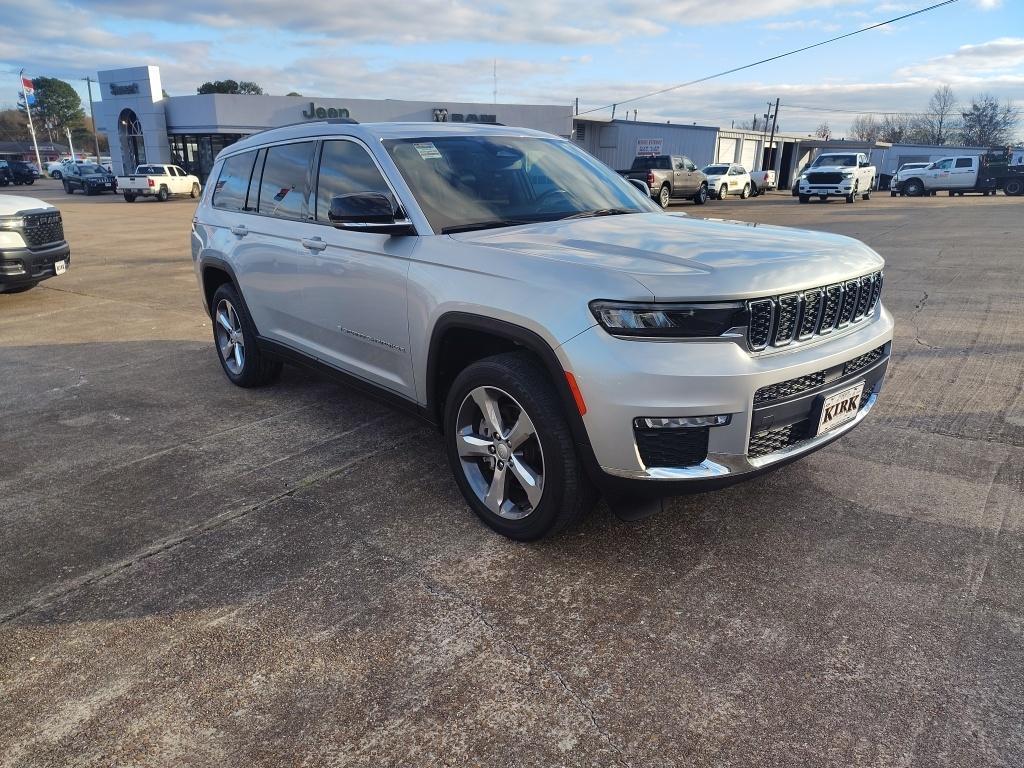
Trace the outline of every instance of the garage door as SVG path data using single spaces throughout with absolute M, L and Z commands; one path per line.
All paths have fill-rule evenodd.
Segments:
M 719 138 L 719 145 L 717 162 L 722 163 L 730 163 L 734 162 L 736 147 L 736 138 Z
M 745 139 L 743 145 L 741 159 L 741 165 L 748 171 L 756 170 L 757 140 Z

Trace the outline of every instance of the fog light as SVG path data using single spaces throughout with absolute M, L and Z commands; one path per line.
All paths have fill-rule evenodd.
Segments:
M 656 418 L 635 418 L 635 426 L 639 428 L 656 429 L 672 429 L 701 428 L 728 425 L 731 420 L 731 414 L 722 414 L 722 415 Z

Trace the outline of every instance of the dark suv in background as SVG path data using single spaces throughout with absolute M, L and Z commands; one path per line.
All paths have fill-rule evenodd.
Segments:
M 8 161 L 13 184 L 18 185 L 32 185 L 36 179 L 40 178 L 40 173 L 31 163 L 24 161 Z
M 77 190 L 81 190 L 87 195 L 93 195 L 105 192 L 117 192 L 116 177 L 104 168 L 97 165 L 84 165 L 70 165 L 66 168 L 62 178 L 62 183 L 65 193 L 70 194 Z

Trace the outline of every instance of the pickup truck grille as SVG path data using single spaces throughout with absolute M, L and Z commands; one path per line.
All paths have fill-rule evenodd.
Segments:
M 29 248 L 36 248 L 63 241 L 64 237 L 61 214 L 57 211 L 45 213 L 25 215 L 25 222 L 23 232 L 23 236 Z
M 836 172 L 820 172 L 816 173 L 807 173 L 807 182 L 812 185 L 835 185 L 840 183 L 844 178 L 842 173 Z
M 748 346 L 755 352 L 808 341 L 859 322 L 872 314 L 880 298 L 884 274 L 877 272 L 859 278 L 827 286 L 812 288 L 802 292 L 748 301 L 750 316 L 747 333 Z

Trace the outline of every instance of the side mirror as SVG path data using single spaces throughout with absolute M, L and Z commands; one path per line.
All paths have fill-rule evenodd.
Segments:
M 650 192 L 649 188 L 645 182 L 634 178 L 629 178 L 625 180 L 632 185 L 646 197 L 650 197 Z
M 364 232 L 391 234 L 415 234 L 414 230 L 409 220 L 397 218 L 399 213 L 388 196 L 378 192 L 359 192 L 332 197 L 327 217 L 336 228 Z

